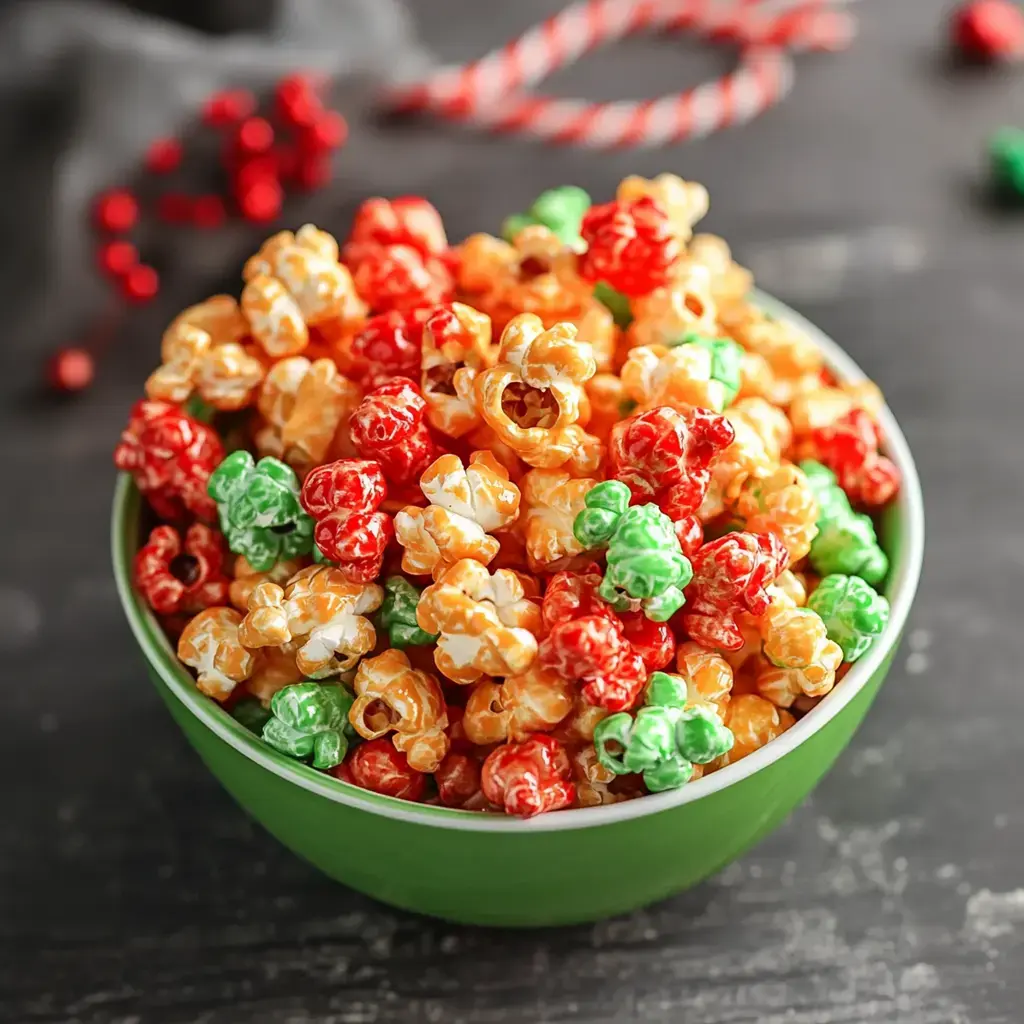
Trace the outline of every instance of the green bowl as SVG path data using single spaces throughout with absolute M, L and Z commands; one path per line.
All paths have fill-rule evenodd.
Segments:
M 526 820 L 413 804 L 371 793 L 317 772 L 270 749 L 198 690 L 130 581 L 132 558 L 138 544 L 141 498 L 128 476 L 122 476 L 116 488 L 112 527 L 113 564 L 120 598 L 157 690 L 201 759 L 240 805 L 289 848 L 333 878 L 378 899 L 403 908 L 459 922 L 504 926 L 564 925 L 625 913 L 688 888 L 728 864 L 779 825 L 813 788 L 843 750 L 866 713 L 892 662 L 919 581 L 924 531 L 920 484 L 905 438 L 888 410 L 881 415 L 889 453 L 903 473 L 902 494 L 884 517 L 881 534 L 892 563 L 887 592 L 893 608 L 887 630 L 830 695 L 778 739 L 739 762 L 677 790 L 614 805 L 557 812 Z M 853 381 L 865 375 L 838 346 L 801 317 L 770 297 L 754 296 L 770 314 L 794 321 L 818 340 L 834 373 Z

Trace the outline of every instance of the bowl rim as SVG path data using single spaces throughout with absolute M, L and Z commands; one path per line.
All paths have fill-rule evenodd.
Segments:
M 889 624 L 867 653 L 852 666 L 841 685 L 781 736 L 734 764 L 675 790 L 609 805 L 568 809 L 527 819 L 408 802 L 368 791 L 315 770 L 268 747 L 215 702 L 198 691 L 152 613 L 135 592 L 131 570 L 134 553 L 129 542 L 142 500 L 129 474 L 121 473 L 115 487 L 111 529 L 113 567 L 118 594 L 136 641 L 170 693 L 209 730 L 243 756 L 292 783 L 336 803 L 400 821 L 441 828 L 480 832 L 523 833 L 597 827 L 657 814 L 712 795 L 750 777 L 788 755 L 834 719 L 855 699 L 899 640 L 917 590 L 923 558 L 924 538 L 923 500 L 917 471 L 905 437 L 887 405 L 879 415 L 887 451 L 902 473 L 902 486 L 896 502 L 901 549 L 891 569 Z M 827 365 L 841 380 L 858 381 L 867 377 L 851 357 L 821 329 L 778 300 L 756 289 L 749 298 L 770 315 L 788 320 L 808 334 L 823 351 Z

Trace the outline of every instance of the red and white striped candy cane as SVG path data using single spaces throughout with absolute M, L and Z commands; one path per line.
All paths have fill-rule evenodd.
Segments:
M 573 4 L 510 43 L 466 65 L 442 68 L 421 80 L 390 87 L 384 97 L 385 106 L 396 112 L 429 112 L 448 120 L 551 141 L 597 148 L 654 147 L 709 134 L 724 127 L 749 121 L 781 100 L 792 86 L 792 53 L 811 50 L 833 51 L 844 48 L 853 36 L 854 20 L 839 8 L 841 0 L 584 0 Z M 667 33 L 691 32 L 710 40 L 740 47 L 738 68 L 718 80 L 660 98 L 638 101 L 594 102 L 535 94 L 530 87 L 593 50 L 633 34 L 656 31 Z

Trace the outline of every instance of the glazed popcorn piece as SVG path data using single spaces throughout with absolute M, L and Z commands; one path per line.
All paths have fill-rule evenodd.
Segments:
M 735 738 L 732 748 L 713 761 L 713 768 L 717 769 L 737 762 L 779 736 L 795 723 L 793 715 L 762 697 L 755 694 L 739 694 L 731 700 L 726 716 L 725 724 Z
M 532 733 L 551 731 L 572 711 L 574 686 L 572 682 L 534 662 L 525 672 L 507 677 L 502 684 L 486 679 L 475 684 L 468 698 L 462 723 L 466 736 L 472 743 L 484 746 L 508 740 L 523 741 Z
M 481 371 L 493 365 L 497 354 L 491 343 L 491 323 L 489 317 L 466 305 L 457 302 L 434 311 L 427 319 L 423 329 L 422 348 L 421 391 L 427 407 L 427 419 L 431 426 L 450 437 L 461 437 L 481 424 L 481 413 L 477 404 L 475 381 Z
M 424 198 L 417 196 L 402 196 L 394 199 L 375 197 L 365 200 L 356 211 L 351 231 L 344 247 L 344 260 L 351 265 L 356 265 L 378 250 L 397 245 L 412 248 L 424 256 L 439 256 L 449 248 L 443 223 L 437 209 Z
M 546 330 L 537 316 L 522 314 L 511 321 L 502 334 L 497 365 L 478 376 L 475 387 L 483 418 L 499 437 L 528 464 L 540 468 L 556 468 L 572 461 L 581 471 L 601 457 L 600 442 L 585 433 L 577 423 L 584 394 L 582 385 L 597 372 L 590 345 L 576 341 L 576 327 L 563 323 Z
M 664 406 L 685 411 L 692 406 L 722 412 L 738 393 L 740 381 L 740 349 L 727 339 L 711 339 L 695 335 L 670 348 L 663 345 L 642 346 L 631 349 L 621 372 L 622 381 L 628 396 L 643 410 Z
M 396 376 L 416 379 L 420 374 L 425 314 L 421 309 L 410 313 L 392 311 L 372 317 L 353 337 L 348 347 L 346 372 L 362 385 L 373 388 Z
M 771 475 L 761 480 L 750 479 L 740 492 L 733 510 L 747 532 L 776 535 L 787 550 L 790 564 L 795 564 L 806 557 L 817 534 L 819 511 L 816 497 L 810 483 L 802 470 L 790 463 L 784 462 Z
M 571 779 L 571 766 L 567 752 L 552 736 L 542 734 L 533 736 L 519 743 L 507 743 L 493 750 L 484 762 L 481 772 L 481 786 L 483 794 L 490 803 L 504 809 L 506 813 L 528 818 L 540 813 L 570 806 L 575 798 L 575 787 Z
M 362 397 L 358 387 L 341 374 L 330 359 L 311 361 L 301 355 L 278 361 L 267 373 L 256 404 L 265 424 L 255 434 L 256 447 L 260 454 L 282 460 L 298 472 L 304 474 L 324 461 L 340 428 L 345 424 Z
M 454 283 L 451 272 L 445 262 L 436 257 L 423 255 L 419 250 L 407 245 L 392 245 L 385 247 L 375 247 L 367 251 L 354 266 L 353 274 L 356 290 L 372 311 L 379 313 L 394 311 L 405 313 L 451 301 L 454 296 Z
M 266 581 L 278 584 L 284 584 L 306 564 L 301 560 L 279 560 L 267 571 L 256 571 L 244 557 L 240 555 L 235 559 L 233 569 L 233 579 L 230 584 L 229 597 L 231 605 L 244 613 L 248 607 L 248 601 L 253 589 L 260 583 Z
M 763 616 L 760 627 L 763 640 L 763 652 L 766 662 L 756 673 L 757 692 L 780 707 L 789 708 L 799 696 L 820 697 L 831 691 L 835 683 L 836 672 L 843 659 L 841 647 L 828 637 L 825 623 L 812 609 L 791 607 L 788 600 L 776 598 Z
M 406 755 L 398 750 L 388 738 L 383 737 L 360 744 L 350 751 L 345 762 L 331 770 L 336 777 L 364 789 L 398 799 L 417 802 L 422 800 L 426 789 L 427 775 L 417 771 L 410 766 Z
M 797 396 L 790 405 L 788 414 L 794 433 L 798 439 L 805 438 L 816 430 L 832 425 L 855 409 L 860 409 L 866 412 L 872 419 L 876 419 L 884 404 L 882 393 L 872 381 L 863 381 L 834 385 L 822 383 L 817 387 Z
M 726 309 L 744 299 L 753 285 L 753 276 L 750 271 L 734 262 L 730 248 L 725 240 L 715 235 L 702 233 L 693 236 L 686 250 L 687 262 L 705 267 L 710 273 L 712 297 L 719 307 Z
M 825 575 L 808 601 L 808 607 L 821 617 L 827 630 L 828 637 L 840 647 L 844 662 L 855 662 L 870 648 L 876 637 L 882 634 L 888 622 L 890 610 L 887 599 L 877 593 L 861 577 L 838 574 Z
M 525 213 L 510 215 L 502 224 L 502 234 L 507 242 L 512 243 L 520 232 L 529 227 L 539 225 L 548 229 L 565 245 L 577 250 L 583 248 L 583 241 L 580 235 L 580 226 L 584 215 L 591 204 L 591 198 L 583 189 L 572 185 L 567 185 L 548 190 L 540 194 Z
M 233 553 L 244 555 L 251 567 L 258 572 L 268 571 L 277 561 L 309 553 L 312 547 L 313 522 L 298 503 L 299 485 L 294 471 L 276 458 L 266 457 L 256 462 L 247 451 L 236 451 L 224 459 L 209 478 L 208 493 L 217 503 L 221 528 Z
M 383 588 L 372 584 L 352 583 L 339 569 L 329 566 L 311 566 L 298 572 L 284 588 L 269 582 L 260 583 L 251 593 L 248 612 L 239 629 L 241 640 L 246 647 L 254 650 L 269 646 L 276 647 L 295 641 L 301 642 L 296 654 L 296 663 L 303 676 L 312 679 L 326 678 L 353 668 L 362 656 L 372 650 L 376 640 L 375 630 L 367 615 L 380 607 L 383 599 Z
M 565 567 L 567 563 L 584 551 L 584 545 L 574 536 L 573 527 L 576 516 L 584 509 L 586 495 L 598 482 L 591 477 L 573 478 L 564 470 L 534 469 L 525 474 L 521 482 L 523 508 L 521 522 L 529 568 L 533 571 L 556 571 Z
M 672 347 L 678 345 L 687 335 L 717 336 L 717 306 L 713 296 L 711 274 L 704 266 L 684 260 L 675 266 L 670 282 L 634 300 L 631 306 L 632 316 L 627 335 L 631 347 L 655 346 Z
M 178 640 L 177 655 L 182 662 L 197 671 L 197 689 L 214 699 L 223 702 L 231 696 L 236 686 L 246 680 L 254 669 L 255 661 L 253 653 L 244 646 L 240 638 L 241 614 L 230 607 L 212 607 L 201 612 L 189 621 Z
M 380 610 L 378 628 L 386 630 L 390 645 L 396 648 L 404 648 L 410 646 L 423 646 L 435 643 L 438 637 L 419 628 L 416 618 L 416 612 L 421 592 L 402 576 L 390 576 L 384 582 L 385 596 Z
M 363 659 L 360 663 L 352 683 L 356 696 L 348 715 L 351 725 L 362 738 L 372 740 L 390 734 L 396 749 L 406 754 L 410 768 L 422 772 L 434 772 L 448 752 L 449 742 L 445 730 L 448 725 L 444 696 L 436 679 L 427 673 L 412 668 L 407 656 L 401 651 L 390 649 L 377 656 Z
M 720 652 L 711 650 L 692 640 L 679 645 L 676 655 L 676 669 L 686 688 L 686 702 L 695 706 L 710 706 L 724 719 L 726 710 L 730 701 L 734 679 L 733 668 Z
M 245 682 L 245 689 L 264 706 L 269 708 L 270 702 L 274 695 L 285 687 L 303 681 L 303 674 L 297 666 L 296 657 L 299 646 L 298 642 L 293 641 L 277 647 L 267 647 L 257 652 L 255 666 L 251 675 Z
M 654 200 L 666 214 L 674 234 L 683 243 L 690 241 L 693 227 L 707 214 L 710 206 L 710 199 L 706 188 L 699 183 L 686 181 L 673 174 L 663 173 L 652 179 L 647 179 L 634 175 L 628 176 L 619 183 L 616 192 L 616 199 L 622 202 L 629 202 L 647 196 Z
M 444 455 L 434 461 L 420 477 L 420 488 L 429 503 L 425 509 L 409 505 L 395 516 L 396 537 L 404 549 L 402 570 L 415 574 L 432 574 L 436 580 L 460 559 L 469 558 L 486 565 L 498 554 L 500 543 L 491 534 L 513 522 L 519 513 L 520 491 L 509 479 L 507 470 L 488 452 L 473 452 L 467 467 L 456 455 Z
M 353 320 L 365 316 L 365 307 L 356 293 L 349 270 L 338 261 L 338 245 L 331 235 L 307 224 L 294 234 L 287 231 L 281 232 L 266 241 L 257 254 L 247 262 L 243 271 L 244 288 L 241 299 L 241 308 L 254 339 L 272 360 L 300 354 L 309 344 L 309 327 L 334 319 Z
M 159 614 L 195 613 L 209 607 L 223 604 L 228 600 L 229 581 L 223 571 L 226 550 L 222 537 L 213 529 L 200 523 L 193 523 L 183 537 L 173 527 L 165 525 L 153 528 L 146 543 L 136 555 L 133 566 L 135 585 L 151 608 Z
M 347 714 L 353 702 L 352 696 L 343 686 L 306 682 L 287 686 L 275 693 L 270 703 L 271 717 L 263 727 L 262 735 L 265 742 L 278 751 L 299 760 L 310 760 L 314 768 L 327 770 L 343 762 L 349 746 Z
M 521 575 L 501 568 L 493 573 L 476 560 L 463 559 L 453 565 L 434 584 L 423 591 L 417 609 L 417 623 L 426 632 L 439 634 L 434 662 L 445 677 L 459 684 L 473 683 L 483 675 L 504 677 L 525 671 L 537 655 L 536 635 L 540 626 L 540 608 L 529 599 Z

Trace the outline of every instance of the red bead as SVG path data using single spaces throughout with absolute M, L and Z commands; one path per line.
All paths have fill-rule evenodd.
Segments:
M 272 149 L 275 137 L 273 128 L 267 120 L 261 117 L 249 117 L 239 125 L 235 138 L 235 144 L 240 155 L 244 156 L 257 156 L 267 153 Z
M 262 180 L 254 183 L 238 196 L 239 207 L 243 216 L 251 222 L 262 223 L 274 220 L 280 214 L 283 203 L 283 190 L 276 180 Z
M 51 387 L 58 391 L 75 392 L 86 389 L 94 379 L 95 366 L 92 356 L 82 348 L 67 348 L 56 351 L 47 362 L 47 379 Z
M 184 223 L 191 219 L 193 210 L 193 201 L 191 197 L 179 192 L 168 192 L 158 197 L 156 204 L 156 213 L 158 218 L 166 223 L 174 224 Z
M 173 172 L 181 165 L 183 157 L 183 147 L 180 141 L 171 137 L 167 137 L 154 140 L 147 149 L 144 162 L 146 169 L 152 174 L 167 174 Z
M 950 27 L 952 43 L 962 53 L 977 60 L 990 61 L 1004 60 L 1020 56 L 1024 51 L 1024 11 L 1010 0 L 973 0 L 960 6 L 953 14 Z
M 101 245 L 97 252 L 97 260 L 102 272 L 115 277 L 121 277 L 130 271 L 138 262 L 138 251 L 132 243 L 122 240 L 112 240 Z
M 221 226 L 226 218 L 226 210 L 224 201 L 218 194 L 204 194 L 196 197 L 192 203 L 191 218 L 195 225 L 202 228 L 213 229 Z
M 143 304 L 153 299 L 159 291 L 159 276 L 156 270 L 150 266 L 143 264 L 138 264 L 129 270 L 122 280 L 122 293 L 127 300 L 134 303 Z
M 104 231 L 120 233 L 130 230 L 137 222 L 139 211 L 138 201 L 129 190 L 112 190 L 103 194 L 97 199 L 95 207 L 95 218 L 97 226 Z
M 348 136 L 348 124 L 343 115 L 336 111 L 325 111 L 302 133 L 301 140 L 303 147 L 314 151 L 333 150 L 343 146 Z
M 215 93 L 208 98 L 203 107 L 202 114 L 202 121 L 210 127 L 226 127 L 237 123 L 250 115 L 256 108 L 256 99 L 250 91 L 240 90 L 226 90 Z

